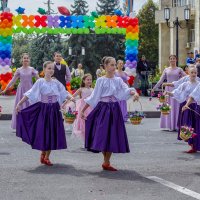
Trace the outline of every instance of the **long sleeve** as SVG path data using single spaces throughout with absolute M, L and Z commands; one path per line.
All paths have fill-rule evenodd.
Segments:
M 71 74 L 68 66 L 66 66 L 66 83 L 70 82 L 71 80 Z
M 132 92 L 130 91 L 136 92 L 135 88 L 129 88 L 127 84 L 125 83 L 124 82 L 121 78 L 120 81 L 120 89 L 117 94 L 116 96 L 118 100 L 128 100 L 131 96 L 130 92 Z
M 189 96 L 193 98 L 197 103 L 199 106 L 200 104 L 200 84 L 198 84 L 196 88 L 194 90 Z
M 10 88 L 14 83 L 15 85 L 15 82 L 19 79 L 20 75 L 20 73 L 19 69 L 17 69 L 11 81 L 8 83 L 7 88 Z
M 177 87 L 174 91 L 173 89 L 172 95 L 173 93 L 173 98 L 175 99 L 180 103 L 184 102 L 186 99 L 188 94 L 187 93 L 185 90 L 187 86 L 187 85 L 186 81 L 185 83 L 182 83 L 182 84 L 178 86 L 178 89 Z
M 32 87 L 32 88 L 25 93 L 24 92 L 24 96 L 28 97 L 30 103 L 33 104 L 38 102 L 39 100 L 40 102 L 41 97 L 40 88 L 42 80 L 43 79 L 38 79 Z
M 189 80 L 189 76 L 185 76 L 183 77 L 177 81 L 173 81 L 172 84 L 173 84 L 175 89 L 179 87 L 179 85 L 181 85 L 183 83 L 188 81 Z
M 155 90 L 156 89 L 159 87 L 160 87 L 160 85 L 165 81 L 163 80 L 167 79 L 166 70 L 166 68 L 163 72 L 161 77 L 157 84 L 155 85 L 153 89 Z
M 59 98 L 58 102 L 59 100 L 59 104 L 61 104 L 65 101 L 68 96 L 72 96 L 68 93 L 70 92 L 67 92 L 64 86 L 63 85 L 63 84 L 56 80 L 57 85 L 58 83 L 59 94 L 60 94 Z
M 97 79 L 95 87 L 92 93 L 89 97 L 84 100 L 87 104 L 88 104 L 93 108 L 95 108 L 99 101 L 100 101 L 102 89 L 102 86 L 99 80 L 100 79 Z
M 187 75 L 181 67 L 180 71 L 181 69 L 180 74 L 180 76 L 181 78 Z

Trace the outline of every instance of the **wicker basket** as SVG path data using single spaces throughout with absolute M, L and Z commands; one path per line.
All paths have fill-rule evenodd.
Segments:
M 166 102 L 166 98 L 159 98 L 159 102 L 161 103 L 165 103 Z
M 136 118 L 138 119 L 130 118 L 130 120 L 133 125 L 137 125 L 141 124 L 142 118 Z
M 191 138 L 192 134 L 193 133 L 189 134 L 185 134 L 185 133 L 181 131 L 180 134 L 180 138 L 185 141 L 186 141 Z
M 65 122 L 69 124 L 73 124 L 76 118 L 74 117 L 64 117 Z
M 161 111 L 162 115 L 166 115 L 165 116 L 169 115 L 170 111 Z
M 136 125 L 137 125 L 141 124 L 143 118 L 141 117 L 136 117 L 134 118 L 129 118 L 131 123 L 131 124 Z M 139 100 L 138 102 L 140 105 L 140 111 L 143 111 L 141 102 Z M 129 105 L 129 112 L 131 112 L 131 108 L 130 110 L 131 106 L 131 102 Z

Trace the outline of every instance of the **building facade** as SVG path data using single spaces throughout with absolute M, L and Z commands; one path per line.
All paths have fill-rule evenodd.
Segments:
M 185 65 L 186 61 L 187 53 L 192 51 L 193 52 L 200 48 L 200 21 L 199 23 L 200 17 L 200 0 L 159 0 L 159 9 L 156 13 L 155 21 L 159 26 L 159 66 L 161 69 L 168 64 L 168 57 L 172 54 L 176 54 L 176 28 L 169 28 L 164 18 L 164 8 L 169 7 L 171 12 L 170 13 L 170 18 L 169 22 L 172 27 L 174 22 L 178 16 L 178 18 L 183 29 L 179 27 L 179 65 Z M 187 25 L 184 17 L 184 10 L 186 7 L 190 8 L 190 19 Z

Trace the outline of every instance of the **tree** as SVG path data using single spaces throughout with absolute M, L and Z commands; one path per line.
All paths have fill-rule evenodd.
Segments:
M 89 7 L 87 2 L 83 0 L 75 0 L 74 3 L 74 5 L 71 5 L 72 9 L 71 11 L 71 15 L 86 15 L 89 11 L 88 7 Z
M 124 42 L 124 36 L 120 35 L 109 35 L 105 34 L 107 35 L 97 35 L 96 37 L 97 39 L 96 40 L 95 51 L 99 56 L 101 58 L 105 56 L 112 56 L 116 58 L 117 59 L 124 59 L 124 51 L 125 47 Z M 119 9 L 120 1 L 118 0 L 98 0 L 97 5 L 97 13 L 100 15 L 114 15 L 115 10 Z
M 98 0 L 97 5 L 97 10 L 98 14 L 103 15 L 114 15 L 115 10 L 118 10 L 120 7 L 120 1 L 118 0 Z
M 84 67 L 85 71 L 85 72 L 89 72 L 93 74 L 94 76 L 96 69 L 96 68 L 99 64 L 99 60 L 97 58 L 96 52 L 94 51 L 94 47 L 96 39 L 96 36 L 92 34 L 82 35 L 78 34 L 76 35 L 71 35 L 68 41 L 68 46 L 71 47 L 72 47 L 72 56 L 68 56 L 68 58 L 67 59 L 71 66 L 76 68 L 78 64 L 78 63 L 82 63 Z M 74 15 L 86 15 L 88 12 L 88 5 L 86 1 L 80 0 L 75 0 L 74 3 L 75 4 L 70 7 L 72 7 L 71 12 Z M 85 47 L 86 54 L 85 56 L 81 55 L 81 51 L 82 47 Z M 68 55 L 68 51 L 66 50 L 64 54 L 67 56 Z
M 30 43 L 31 39 L 32 39 L 30 35 L 18 34 L 17 34 L 13 36 L 13 40 L 12 45 L 13 48 L 12 53 L 12 57 L 15 58 L 14 66 L 18 68 L 22 66 L 21 59 L 21 55 L 24 53 L 29 53 L 30 51 Z
M 141 55 L 145 55 L 148 60 L 152 62 L 158 63 L 158 25 L 155 24 L 155 11 L 158 10 L 158 5 L 151 0 L 148 0 L 147 2 L 142 8 L 139 12 L 138 15 L 140 27 L 139 38 L 140 43 L 139 48 L 139 58 Z

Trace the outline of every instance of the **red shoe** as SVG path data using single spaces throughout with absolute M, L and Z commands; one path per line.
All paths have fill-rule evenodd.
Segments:
M 189 149 L 191 150 L 186 151 L 186 153 L 197 153 L 197 151 L 193 149 Z
M 102 164 L 102 166 L 103 170 L 112 171 L 119 171 L 117 169 L 113 167 L 109 164 Z
M 49 159 L 44 159 L 44 164 L 48 166 L 53 166 L 53 165 Z
M 45 164 L 44 160 L 45 156 L 45 154 L 43 153 L 41 153 L 40 160 L 41 164 Z

